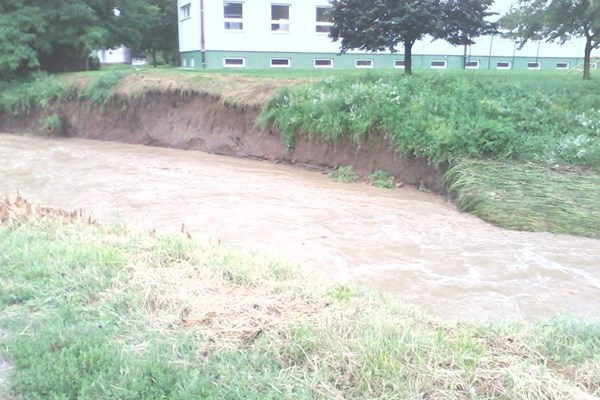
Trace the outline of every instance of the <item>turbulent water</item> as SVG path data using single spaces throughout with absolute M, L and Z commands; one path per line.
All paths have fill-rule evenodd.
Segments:
M 360 281 L 395 294 L 444 318 L 472 320 L 503 319 L 515 320 L 545 318 L 564 312 L 594 318 L 600 308 L 600 241 L 562 235 L 508 231 L 490 225 L 472 216 L 461 213 L 440 197 L 408 188 L 393 190 L 378 189 L 362 184 L 338 184 L 319 173 L 255 161 L 235 159 L 195 152 L 112 143 L 66 139 L 43 140 L 38 138 L 0 135 L 0 195 L 14 196 L 18 191 L 31 201 L 64 208 L 84 208 L 103 221 L 122 221 L 133 227 L 179 232 L 182 225 L 193 234 L 212 237 L 279 255 L 320 270 L 341 281 Z

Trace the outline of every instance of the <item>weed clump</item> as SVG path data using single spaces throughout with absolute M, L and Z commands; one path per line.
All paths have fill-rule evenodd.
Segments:
M 378 187 L 387 189 L 391 189 L 395 186 L 394 182 L 394 178 L 389 172 L 381 170 L 377 170 L 371 174 L 368 178 L 369 184 Z
M 329 178 L 337 182 L 346 183 L 350 183 L 358 181 L 358 176 L 351 166 L 341 166 L 332 171 L 328 174 Z
M 88 86 L 81 92 L 80 97 L 88 100 L 93 105 L 105 105 L 112 101 L 116 97 L 114 89 L 125 76 L 133 71 L 115 70 L 100 75 Z

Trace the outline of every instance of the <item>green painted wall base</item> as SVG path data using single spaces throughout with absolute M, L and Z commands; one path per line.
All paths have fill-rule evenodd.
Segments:
M 289 59 L 289 68 L 296 69 L 315 69 L 315 60 L 332 60 L 333 69 L 356 69 L 356 60 L 372 60 L 372 69 L 393 69 L 396 63 L 403 60 L 403 54 L 344 54 L 340 55 L 333 53 L 261 52 L 233 51 L 211 51 L 205 52 L 204 59 L 200 51 L 182 52 L 180 54 L 182 67 L 198 69 L 271 69 L 271 59 Z M 567 58 L 503 57 L 471 56 L 468 61 L 479 62 L 479 70 L 497 70 L 497 63 L 510 63 L 510 70 L 528 70 L 532 63 L 540 62 L 540 70 L 550 71 L 557 70 L 558 63 L 567 63 L 569 68 L 562 68 L 567 70 L 581 64 L 584 58 Z M 413 69 L 431 69 L 431 62 L 445 61 L 446 69 L 461 69 L 463 65 L 463 57 L 454 55 L 413 55 Z M 224 62 L 225 58 L 243 59 L 243 67 L 238 65 L 232 66 L 225 66 Z

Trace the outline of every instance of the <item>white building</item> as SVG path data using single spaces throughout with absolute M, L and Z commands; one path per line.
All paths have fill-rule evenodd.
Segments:
M 131 50 L 124 46 L 113 49 L 103 49 L 95 50 L 92 54 L 98 57 L 100 64 L 132 64 L 132 59 Z
M 178 0 L 179 20 L 179 47 L 182 67 L 191 68 L 399 68 L 403 68 L 402 47 L 397 54 L 355 52 L 339 55 L 339 43 L 332 42 L 328 35 L 331 24 L 327 18 L 329 0 Z M 496 35 L 477 38 L 475 44 L 468 48 L 467 69 L 567 70 L 583 63 L 584 40 L 574 38 L 563 45 L 543 42 L 530 42 L 520 51 L 514 41 Z M 413 67 L 438 69 L 453 68 L 462 68 L 464 49 L 439 40 L 423 39 L 413 46 Z M 497 0 L 493 10 L 501 14 L 507 12 L 513 0 Z

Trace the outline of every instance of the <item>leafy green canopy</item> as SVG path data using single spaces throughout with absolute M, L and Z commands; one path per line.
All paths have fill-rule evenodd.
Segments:
M 0 79 L 5 80 L 38 68 L 50 71 L 61 71 L 67 69 L 71 63 L 86 59 L 92 49 L 107 48 L 123 45 L 131 47 L 136 51 L 176 50 L 176 5 L 174 0 L 29 0 L 25 2 L 14 0 L 3 0 L 0 4 Z
M 494 0 L 379 0 L 366 2 L 361 0 L 333 0 L 332 18 L 333 24 L 330 35 L 333 40 L 341 40 L 341 52 L 356 49 L 368 51 L 386 51 L 397 52 L 397 45 L 404 45 L 405 71 L 408 75 L 412 72 L 411 63 L 412 47 L 416 41 L 428 35 L 436 39 L 443 39 L 455 45 L 467 45 L 473 43 L 472 38 L 496 31 L 496 25 L 486 20 L 492 14 L 487 11 Z
M 502 18 L 502 26 L 512 30 L 512 35 L 518 38 L 522 47 L 528 40 L 545 40 L 563 44 L 572 36 L 587 39 L 584 51 L 584 68 L 583 79 L 590 79 L 590 67 L 591 51 L 600 47 L 600 2 L 592 0 L 520 0 L 517 6 L 512 9 L 507 15 Z

